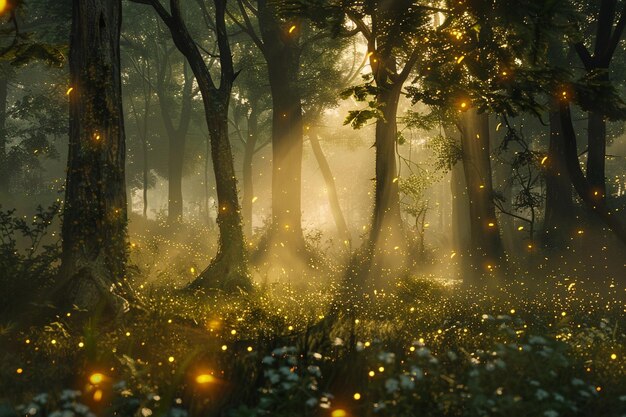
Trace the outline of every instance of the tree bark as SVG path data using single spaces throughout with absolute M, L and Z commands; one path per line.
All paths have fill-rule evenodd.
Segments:
M 9 184 L 9 175 L 7 155 L 7 135 L 6 128 L 7 112 L 8 80 L 5 76 L 0 79 L 0 193 L 4 193 L 8 192 Z
M 247 119 L 247 136 L 245 142 L 244 154 L 242 167 L 243 177 L 242 212 L 245 236 L 252 237 L 252 208 L 254 195 L 253 172 L 253 160 L 256 148 L 258 137 L 258 113 L 253 107 Z
M 159 74 L 159 81 L 157 90 L 162 118 L 168 138 L 169 151 L 168 158 L 168 224 L 175 224 L 183 221 L 183 206 L 182 183 L 186 142 L 191 119 L 193 77 L 187 75 L 187 68 L 186 64 L 183 71 L 184 75 L 184 82 L 182 94 L 182 104 L 178 124 L 175 128 L 174 123 L 171 99 L 168 95 L 169 93 L 164 85 L 164 74 Z M 161 69 L 164 70 L 168 66 L 163 65 Z
M 612 212 L 606 203 L 606 200 L 590 185 L 581 169 L 578 157 L 577 140 L 575 132 L 573 127 L 569 103 L 562 101 L 559 106 L 559 112 L 563 135 L 566 164 L 572 183 L 577 193 L 590 211 L 594 213 L 613 231 L 616 236 L 622 243 L 626 244 L 626 226 L 620 221 L 616 212 Z
M 575 207 L 572 196 L 572 185 L 565 158 L 565 145 L 564 136 L 562 132 L 558 103 L 554 103 L 549 116 L 550 130 L 550 139 L 547 159 L 545 163 L 546 169 L 545 179 L 546 183 L 546 199 L 544 225 L 544 237 L 546 244 L 550 246 L 562 244 L 569 228 L 571 229 L 575 211 Z
M 328 162 L 321 147 L 319 139 L 316 132 L 309 131 L 309 140 L 315 157 L 325 182 L 329 200 L 332 215 L 336 225 L 339 237 L 345 244 L 349 245 L 351 241 L 351 236 L 344 217 L 339 201 L 335 180 Z
M 149 2 L 169 29 L 176 46 L 185 57 L 196 79 L 203 101 L 206 121 L 210 137 L 211 156 L 215 176 L 218 205 L 217 223 L 220 233 L 218 251 L 211 263 L 189 287 L 193 289 L 222 289 L 228 291 L 251 290 L 252 284 L 247 268 L 247 259 L 232 151 L 228 135 L 228 111 L 231 92 L 235 77 L 225 21 L 226 0 L 214 0 L 215 10 L 215 26 L 219 50 L 220 70 L 220 85 L 216 86 L 209 70 L 195 42 L 182 19 L 179 0 L 170 0 L 170 12 L 166 11 L 157 0 Z
M 69 149 L 62 235 L 62 255 L 58 295 L 67 303 L 91 310 L 104 303 L 114 312 L 121 312 L 127 305 L 125 298 L 130 294 L 126 280 L 127 242 L 127 206 L 125 180 L 125 139 L 122 106 L 119 45 L 121 18 L 121 0 L 74 0 L 70 53 L 70 78 L 73 89 L 70 95 L 70 122 Z
M 375 244 L 380 244 L 396 246 L 405 242 L 400 211 L 396 147 L 397 143 L 397 112 L 401 86 L 386 86 L 383 82 L 382 92 L 377 97 L 378 104 L 382 108 L 383 118 L 376 121 L 375 146 L 376 150 L 375 167 L 376 176 L 373 219 L 372 228 L 370 234 L 370 243 Z
M 470 218 L 470 235 L 472 263 L 473 268 L 477 271 L 489 272 L 500 264 L 504 254 L 495 210 L 490 157 L 490 143 L 489 120 L 487 114 L 478 114 L 475 109 L 470 109 L 462 115 L 462 147 L 464 172 L 469 200 Z
M 270 245 L 276 242 L 289 247 L 296 252 L 305 252 L 304 236 L 301 225 L 301 190 L 303 137 L 302 103 L 298 78 L 300 63 L 300 48 L 297 41 L 297 32 L 291 33 L 278 19 L 276 11 L 266 0 L 258 0 L 258 18 L 263 45 L 263 53 L 267 63 L 273 110 L 272 125 L 272 225 Z

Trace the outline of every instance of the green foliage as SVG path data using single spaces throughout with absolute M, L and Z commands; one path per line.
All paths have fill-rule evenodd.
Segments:
M 436 157 L 434 164 L 436 170 L 444 173 L 448 172 L 461 160 L 463 155 L 460 144 L 454 139 L 442 134 L 438 134 L 429 139 L 427 146 L 435 153 Z
M 0 295 L 1 313 L 6 319 L 19 312 L 18 306 L 27 301 L 28 296 L 51 282 L 55 275 L 60 257 L 60 248 L 58 237 L 53 237 L 52 243 L 46 243 L 47 235 L 50 227 L 59 212 L 59 204 L 55 203 L 46 209 L 39 206 L 31 221 L 15 215 L 15 210 L 0 211 L 0 287 L 4 288 Z

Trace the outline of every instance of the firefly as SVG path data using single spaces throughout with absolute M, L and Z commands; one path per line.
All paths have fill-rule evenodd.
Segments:
M 69 96 L 73 90 L 75 88 L 71 87 L 66 91 L 66 95 L 68 95 Z M 2 0 L 0 0 L 0 5 L 2 2 Z
M 290 27 L 288 33 L 289 31 L 289 34 L 293 33 L 296 29 L 296 26 L 294 25 Z

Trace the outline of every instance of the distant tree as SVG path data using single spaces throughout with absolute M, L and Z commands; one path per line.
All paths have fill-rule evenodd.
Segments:
M 62 235 L 62 255 L 59 284 L 57 294 L 64 302 L 92 310 L 104 303 L 111 311 L 118 312 L 125 308 L 130 292 L 126 277 L 127 247 L 127 207 L 125 180 L 125 138 L 122 107 L 119 42 L 121 19 L 121 0 L 74 0 L 73 6 L 70 56 L 70 138 Z

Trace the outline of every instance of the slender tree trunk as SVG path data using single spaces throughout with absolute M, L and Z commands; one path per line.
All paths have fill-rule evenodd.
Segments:
M 66 303 L 93 310 L 100 303 L 106 303 L 111 310 L 118 312 L 126 306 L 123 297 L 128 295 L 126 280 L 127 240 L 127 208 L 125 178 L 125 142 L 121 92 L 119 43 L 121 18 L 121 0 L 74 0 L 70 55 L 70 79 L 73 90 L 70 96 L 70 132 L 66 190 L 62 231 L 62 253 L 61 276 L 57 293 Z
M 548 245 L 559 245 L 563 243 L 568 230 L 572 228 L 574 218 L 575 208 L 572 196 L 572 185 L 565 158 L 565 143 L 558 108 L 558 103 L 553 103 L 549 117 L 550 127 L 550 138 L 548 154 L 545 162 L 546 170 L 545 178 L 546 182 L 546 200 L 544 224 L 545 240 Z
M 489 120 L 487 114 L 478 114 L 476 110 L 470 109 L 463 114 L 462 127 L 462 140 L 463 164 L 469 200 L 471 236 L 470 234 L 472 262 L 475 270 L 490 271 L 501 263 L 503 256 L 503 251 L 498 224 L 495 213 L 495 206 L 493 202 L 493 189 L 490 159 L 490 143 Z
M 309 131 L 309 140 L 315 157 L 325 182 L 326 187 L 328 194 L 329 202 L 331 210 L 337 229 L 338 234 L 341 240 L 348 244 L 351 242 L 351 236 L 344 217 L 339 201 L 335 180 L 328 162 L 321 147 L 317 133 Z
M 0 193 L 7 193 L 9 186 L 9 175 L 7 153 L 7 135 L 6 128 L 7 112 L 8 80 L 5 76 L 4 78 L 0 78 Z
M 192 94 L 193 78 L 187 74 L 187 65 L 184 65 L 184 82 L 182 96 L 182 103 L 178 125 L 177 127 L 174 126 L 171 99 L 161 80 L 157 92 L 159 99 L 162 118 L 168 137 L 169 150 L 168 159 L 168 224 L 175 224 L 183 221 L 183 206 L 182 183 L 186 142 L 191 119 Z
M 566 165 L 573 185 L 577 193 L 590 211 L 596 213 L 601 220 L 613 231 L 616 236 L 622 243 L 626 244 L 626 226 L 618 219 L 618 213 L 610 210 L 606 203 L 605 199 L 601 198 L 587 180 L 581 168 L 578 157 L 577 140 L 573 126 L 569 104 L 565 101 L 560 103 L 559 110 L 564 142 L 564 152 L 566 161 Z
M 256 149 L 258 134 L 258 116 L 257 111 L 253 108 L 248 118 L 248 122 L 247 137 L 245 143 L 242 172 L 243 170 L 243 184 L 242 207 L 242 214 L 245 234 L 248 238 L 252 236 L 252 208 L 254 195 L 253 172 L 253 160 Z
M 148 199 L 149 176 L 148 161 L 148 143 L 146 137 L 144 137 L 142 145 L 143 147 L 143 163 L 142 170 L 143 168 L 142 183 L 143 209 L 142 213 L 144 218 L 147 219 Z
M 400 209 L 396 146 L 397 142 L 397 111 L 401 86 L 388 87 L 388 89 L 380 93 L 377 99 L 382 108 L 384 118 L 377 121 L 375 142 L 376 154 L 375 167 L 376 177 L 373 220 L 370 238 L 371 244 L 382 244 L 396 246 L 405 244 Z
M 598 193 L 602 199 L 606 197 L 605 161 L 606 159 L 606 122 L 602 114 L 593 111 L 588 113 L 588 148 L 586 172 L 586 176 L 590 186 L 594 193 Z M 606 81 L 608 82 L 608 76 Z
M 216 86 L 209 70 L 194 40 L 191 36 L 182 18 L 179 1 L 171 0 L 169 13 L 157 2 L 150 3 L 168 27 L 175 45 L 185 57 L 196 79 L 203 101 L 206 121 L 210 137 L 211 155 L 216 182 L 218 209 L 217 221 L 220 233 L 218 251 L 211 263 L 190 285 L 191 289 L 208 288 L 219 288 L 229 291 L 250 290 L 252 285 L 247 268 L 247 256 L 241 218 L 232 150 L 228 135 L 228 112 L 230 97 L 235 76 L 232 63 L 232 53 L 229 44 L 225 21 L 226 0 L 214 0 L 215 10 L 215 27 L 219 49 L 220 69 L 220 86 Z

